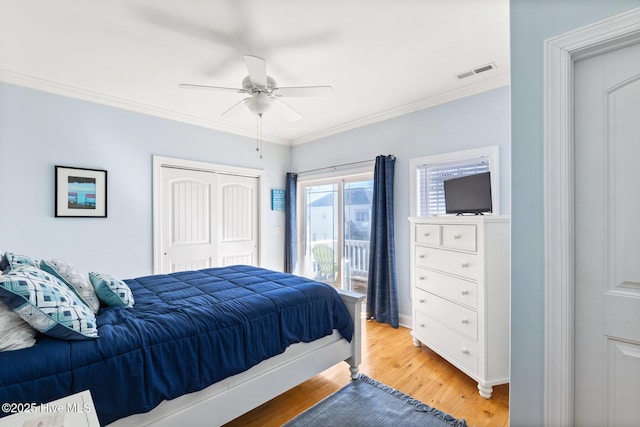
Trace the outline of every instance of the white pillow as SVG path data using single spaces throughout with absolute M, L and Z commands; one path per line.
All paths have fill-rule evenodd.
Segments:
M 36 343 L 35 337 L 36 331 L 29 325 L 16 313 L 0 301 L 0 351 L 16 350 L 31 347 Z

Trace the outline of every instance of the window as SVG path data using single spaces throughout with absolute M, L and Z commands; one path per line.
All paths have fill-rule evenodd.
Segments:
M 419 184 L 417 188 L 418 205 L 417 216 L 426 216 L 441 215 L 445 214 L 444 181 L 453 178 L 490 171 L 488 157 L 482 157 L 458 162 L 419 165 L 417 168 L 417 179 Z
M 432 216 L 445 214 L 444 181 L 448 179 L 485 172 L 491 172 L 492 190 L 494 213 L 498 213 L 498 149 L 497 145 L 483 148 L 442 154 L 410 160 L 411 178 L 410 186 L 411 198 L 410 212 L 412 216 Z
M 359 211 L 355 213 L 356 215 L 356 222 L 361 222 L 359 223 L 365 222 L 369 222 L 369 212 L 367 211 Z

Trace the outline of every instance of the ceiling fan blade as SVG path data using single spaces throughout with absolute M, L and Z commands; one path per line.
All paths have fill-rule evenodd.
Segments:
M 272 103 L 285 118 L 290 121 L 296 121 L 304 117 L 297 111 L 280 99 L 276 97 L 269 97 Z
M 283 87 L 275 88 L 272 92 L 273 95 L 280 97 L 319 97 L 330 96 L 333 90 L 331 86 L 308 86 L 304 87 Z
M 248 97 L 246 98 L 245 98 L 236 103 L 221 114 L 221 116 L 224 116 L 236 111 L 240 109 L 244 104 L 244 103 L 246 100 L 251 98 L 252 97 Z
M 247 93 L 245 89 L 234 88 L 222 87 L 211 86 L 207 85 L 189 84 L 179 84 L 179 87 L 183 89 L 205 89 L 222 92 L 245 93 Z
M 245 54 L 244 57 L 245 62 L 251 81 L 256 85 L 262 87 L 267 87 L 266 63 L 264 59 L 254 56 Z

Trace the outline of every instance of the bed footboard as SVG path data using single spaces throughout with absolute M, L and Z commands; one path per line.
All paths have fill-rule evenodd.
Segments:
M 354 292 L 338 290 L 340 295 L 354 322 L 354 333 L 350 344 L 336 331 L 331 335 L 310 343 L 300 343 L 290 346 L 284 353 L 266 360 L 250 369 L 214 384 L 203 390 L 185 395 L 169 401 L 165 401 L 148 413 L 133 415 L 111 423 L 110 427 L 130 427 L 149 426 L 166 427 L 179 425 L 209 427 L 223 424 L 247 412 L 342 361 L 348 362 L 352 379 L 357 376 L 362 353 L 361 349 L 362 335 L 362 302 L 366 296 Z

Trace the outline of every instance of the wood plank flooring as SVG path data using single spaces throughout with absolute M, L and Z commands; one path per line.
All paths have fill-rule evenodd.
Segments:
M 363 361 L 360 367 L 360 372 L 374 379 L 397 389 L 429 405 L 459 418 L 464 418 L 469 426 L 509 426 L 509 385 L 494 386 L 492 399 L 484 399 L 478 395 L 477 383 L 425 346 L 418 348 L 413 345 L 409 329 L 401 327 L 396 330 L 385 324 L 363 320 Z M 269 426 L 280 426 L 327 396 L 338 390 L 350 381 L 347 363 L 340 363 L 248 413 L 228 423 L 224 427 Z

